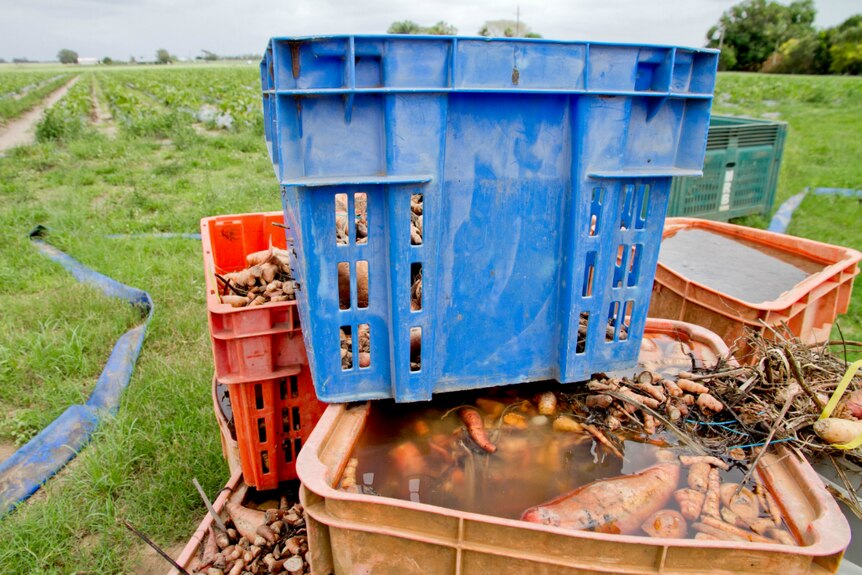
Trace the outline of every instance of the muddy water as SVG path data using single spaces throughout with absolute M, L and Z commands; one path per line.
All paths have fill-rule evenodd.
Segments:
M 601 428 L 603 410 L 584 411 L 580 406 L 585 389 L 581 384 L 559 385 L 555 381 L 438 396 L 433 402 L 410 404 L 381 401 L 373 403 L 367 423 L 347 469 L 355 465 L 355 486 L 350 478 L 354 473 L 346 470 L 339 486 L 343 489 L 517 520 L 528 508 L 540 505 L 589 483 L 636 473 L 658 462 L 662 450 L 678 455 L 689 452 L 675 435 L 663 431 L 650 437 L 636 431 L 607 433 L 624 456 L 618 457 L 587 434 L 554 430 L 551 420 L 564 413 L 583 423 L 595 423 Z M 714 365 L 716 358 L 705 345 L 679 340 L 666 334 L 655 334 L 643 340 L 639 368 L 611 375 L 622 378 L 641 371 L 645 365 L 667 377 L 694 366 Z M 467 405 L 481 413 L 488 438 L 497 448 L 489 455 L 467 432 L 458 411 Z M 537 397 L 550 390 L 558 397 L 555 414 L 550 417 L 538 414 Z M 729 471 L 721 471 L 722 483 L 736 483 L 742 479 L 745 467 L 733 462 Z M 679 488 L 687 487 L 687 469 L 681 469 Z M 663 506 L 667 509 L 679 509 L 672 497 Z M 695 537 L 693 522 L 689 521 L 687 537 Z
M 744 301 L 756 303 L 774 300 L 811 275 L 823 269 L 824 265 L 815 261 L 749 241 L 699 229 L 691 229 L 680 231 L 662 242 L 659 258 L 660 263 L 689 279 Z
M 581 434 L 552 432 L 549 418 L 537 414 L 534 408 L 516 405 L 519 398 L 484 394 L 484 398 L 504 402 L 508 412 L 524 417 L 526 429 L 496 424 L 486 417 L 490 440 L 497 446 L 497 452 L 490 456 L 482 450 L 463 432 L 457 409 L 460 404 L 473 404 L 465 395 L 454 401 L 401 405 L 388 401 L 374 403 L 368 425 L 354 454 L 358 459 L 357 480 L 366 492 L 461 510 L 518 519 L 524 510 L 596 479 L 636 472 L 653 463 L 656 445 L 627 441 L 625 461 L 597 447 L 589 437 Z

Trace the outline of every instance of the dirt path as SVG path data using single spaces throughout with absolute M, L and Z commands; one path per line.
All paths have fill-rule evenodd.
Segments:
M 107 136 L 111 138 L 115 137 L 117 133 L 117 127 L 114 122 L 108 107 L 104 105 L 100 87 L 97 81 L 94 81 L 91 90 L 91 98 L 92 102 L 90 119 L 95 126 Z
M 0 154 L 14 147 L 32 144 L 35 140 L 35 125 L 41 118 L 43 113 L 61 99 L 78 80 L 80 76 L 76 76 L 67 83 L 52 93 L 39 104 L 18 118 L 13 119 L 5 126 L 0 128 Z

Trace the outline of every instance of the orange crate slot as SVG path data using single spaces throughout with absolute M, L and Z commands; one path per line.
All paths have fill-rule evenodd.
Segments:
M 771 332 L 766 326 L 780 328 L 785 323 L 792 334 L 811 344 L 827 340 L 836 317 L 847 311 L 854 279 L 859 272 L 857 265 L 862 255 L 856 250 L 792 236 L 730 224 L 692 218 L 667 218 L 662 239 L 671 237 L 680 231 L 698 229 L 760 245 L 780 254 L 803 258 L 819 265 L 819 269 L 773 300 L 756 303 L 748 302 L 686 277 L 682 273 L 664 264 L 659 257 L 649 312 L 650 317 L 676 319 L 702 326 L 714 332 L 735 349 L 735 356 L 743 363 L 750 359 L 750 350 L 745 340 L 745 329 L 749 328 L 770 337 Z
M 298 454 L 326 407 L 316 396 L 308 367 L 304 366 L 293 374 L 270 379 L 232 384 L 228 386 L 234 421 L 241 466 L 247 483 L 261 490 L 278 488 L 278 483 L 296 478 L 296 462 Z

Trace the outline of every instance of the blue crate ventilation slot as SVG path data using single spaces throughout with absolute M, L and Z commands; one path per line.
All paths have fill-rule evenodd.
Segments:
M 701 175 L 717 64 L 716 50 L 539 40 L 414 36 L 335 36 L 271 39 L 261 64 L 266 140 L 281 190 L 297 278 L 303 332 L 318 396 L 327 403 L 393 397 L 398 401 L 428 400 L 433 393 L 553 378 L 565 382 L 581 381 L 596 372 L 630 367 L 637 363 L 672 177 Z M 342 370 L 340 340 L 341 328 L 370 338 L 370 366 L 361 367 L 354 344 L 352 369 Z M 423 197 L 422 244 L 410 241 L 411 196 Z M 349 223 L 349 242 L 340 245 L 336 239 L 336 204 Z M 367 211 L 367 241 L 358 243 L 354 224 L 358 205 Z M 422 274 L 421 310 L 411 310 L 410 289 L 417 272 Z M 339 264 L 349 272 L 350 302 L 339 302 Z M 358 277 L 368 277 L 368 301 L 358 301 Z

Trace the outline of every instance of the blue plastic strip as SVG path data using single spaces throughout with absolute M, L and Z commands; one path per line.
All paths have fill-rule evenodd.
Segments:
M 88 441 L 98 422 L 98 415 L 93 408 L 81 405 L 72 405 L 65 412 L 25 445 L 0 464 L 0 514 L 4 514 L 29 497 L 38 490 L 40 486 L 70 461 Z
M 819 195 L 839 195 L 849 197 L 862 197 L 862 190 L 851 189 L 843 188 L 814 188 L 814 194 Z
M 42 254 L 66 268 L 78 281 L 95 287 L 108 296 L 125 300 L 132 305 L 140 308 L 145 319 L 144 323 L 130 330 L 118 339 L 89 399 L 85 405 L 73 405 L 29 442 L 0 464 L 0 516 L 5 514 L 34 493 L 82 449 L 103 416 L 117 412 L 121 394 L 128 384 L 141 349 L 148 324 L 153 315 L 154 305 L 150 295 L 145 291 L 128 286 L 92 270 L 43 240 L 46 229 L 39 225 L 30 235 L 34 247 Z
M 793 212 L 800 206 L 808 191 L 808 187 L 806 189 L 786 200 L 778 209 L 771 220 L 767 231 L 785 234 L 790 223 Z

